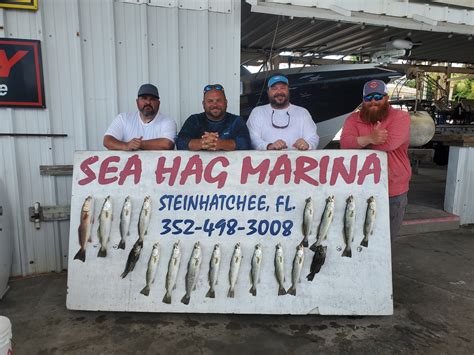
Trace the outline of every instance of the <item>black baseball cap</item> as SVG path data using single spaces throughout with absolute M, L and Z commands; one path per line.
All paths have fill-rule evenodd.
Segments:
M 139 89 L 137 96 L 138 97 L 146 95 L 153 96 L 159 99 L 159 95 L 157 87 L 151 84 L 143 84 Z

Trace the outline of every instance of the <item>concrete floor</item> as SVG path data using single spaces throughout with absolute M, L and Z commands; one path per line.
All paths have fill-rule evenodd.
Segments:
M 412 235 L 401 237 L 393 243 L 394 316 L 383 317 L 285 316 L 166 314 L 68 311 L 65 307 L 67 273 L 40 276 L 11 282 L 11 289 L 0 305 L 0 314 L 9 317 L 13 325 L 15 354 L 93 353 L 206 354 L 270 354 L 359 353 L 389 354 L 394 353 L 451 353 L 470 354 L 474 353 L 474 239 L 474 225 L 455 230 Z M 434 208 L 442 207 L 445 171 L 437 169 L 430 172 L 422 170 L 420 174 L 412 179 L 412 189 L 409 196 L 411 203 Z

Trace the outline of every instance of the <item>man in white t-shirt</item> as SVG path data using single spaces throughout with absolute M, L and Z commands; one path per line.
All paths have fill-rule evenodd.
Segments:
M 319 141 L 316 125 L 312 119 L 311 114 L 304 108 L 289 103 L 290 98 L 288 80 L 285 76 L 278 74 L 272 76 L 268 81 L 268 88 L 267 92 L 270 104 L 256 107 L 252 111 L 247 122 L 251 140 L 252 147 L 257 150 L 276 150 L 291 149 L 304 150 L 317 149 Z
M 158 112 L 160 105 L 158 89 L 153 84 L 143 84 L 140 88 L 136 100 L 138 111 L 131 113 L 121 113 L 113 121 L 104 135 L 103 144 L 108 150 L 124 150 L 128 151 L 139 150 L 170 150 L 174 149 L 174 141 L 176 137 L 177 128 L 176 123 L 173 119 Z

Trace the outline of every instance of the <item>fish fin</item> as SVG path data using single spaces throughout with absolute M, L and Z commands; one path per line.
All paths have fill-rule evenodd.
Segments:
M 150 287 L 148 285 L 146 286 L 142 289 L 140 293 L 146 296 L 149 296 L 150 291 Z
M 80 261 L 85 262 L 86 256 L 86 250 L 81 248 L 77 253 L 74 258 L 75 259 L 82 260 Z
M 367 239 L 365 238 L 361 241 L 360 245 L 366 247 L 368 247 L 368 237 Z
M 352 254 L 351 249 L 346 247 L 343 252 L 342 256 L 345 257 L 352 257 Z
M 102 247 L 99 249 L 98 256 L 99 257 L 106 257 L 107 255 L 107 249 L 106 249 Z
M 230 287 L 228 292 L 227 297 L 232 298 L 234 298 L 234 289 L 231 287 Z
M 190 296 L 189 295 L 188 297 L 186 293 L 181 300 L 182 303 L 186 305 L 188 305 L 190 300 Z
M 130 231 L 128 231 L 127 234 L 128 237 L 130 235 Z
M 299 277 L 298 282 L 299 283 L 301 283 L 301 277 Z
M 144 235 L 148 235 L 148 231 L 146 230 L 144 234 Z
M 215 298 L 215 291 L 210 288 L 205 297 L 211 298 Z
M 294 287 L 292 286 L 288 289 L 287 294 L 289 294 L 295 296 L 296 296 L 296 288 L 292 288 Z
M 171 304 L 171 294 L 168 292 L 167 291 L 163 298 L 162 302 L 167 304 Z
M 255 286 L 252 285 L 252 286 L 249 291 L 249 293 L 250 293 L 254 296 L 256 296 L 257 292 Z
M 172 289 L 175 290 L 177 286 L 176 287 L 176 283 L 174 284 Z
M 128 270 L 125 270 L 121 275 L 121 277 L 122 279 L 126 277 L 128 273 Z
M 196 284 L 194 285 L 192 290 L 195 291 L 196 289 Z
M 218 279 L 215 280 L 215 285 L 218 285 Z
M 308 277 L 306 277 L 308 281 L 313 281 L 315 274 L 316 273 L 311 273 L 306 276 Z
M 91 243 L 92 243 L 92 236 L 90 235 L 88 239 L 88 242 Z
M 280 284 L 278 292 L 278 296 L 282 295 L 286 295 L 286 291 Z
M 354 211 L 351 211 L 350 213 L 350 217 L 353 217 L 354 215 Z
M 107 211 L 105 211 L 105 217 L 108 218 L 109 216 L 109 212 Z
M 304 246 L 302 247 L 308 247 L 309 245 L 307 237 L 304 237 L 304 238 L 301 244 Z
M 312 244 L 309 249 L 314 252 L 316 251 L 317 246 L 317 242 L 316 242 Z
M 118 248 L 121 249 L 125 249 L 125 245 L 126 245 L 124 240 L 120 240 L 119 245 L 118 243 Z
M 333 212 L 331 211 L 329 211 L 328 216 L 329 219 L 331 217 Z

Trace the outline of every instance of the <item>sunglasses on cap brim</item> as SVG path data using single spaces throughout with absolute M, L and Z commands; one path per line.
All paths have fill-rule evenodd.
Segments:
M 383 99 L 383 98 L 388 95 L 384 94 L 374 93 L 375 94 L 370 94 L 363 97 L 364 102 L 368 102 L 372 101 L 373 98 L 375 101 L 379 101 Z
M 204 93 L 209 92 L 207 91 L 213 90 L 224 91 L 224 89 L 222 85 L 218 84 L 213 84 L 215 85 L 206 85 L 203 90 Z

